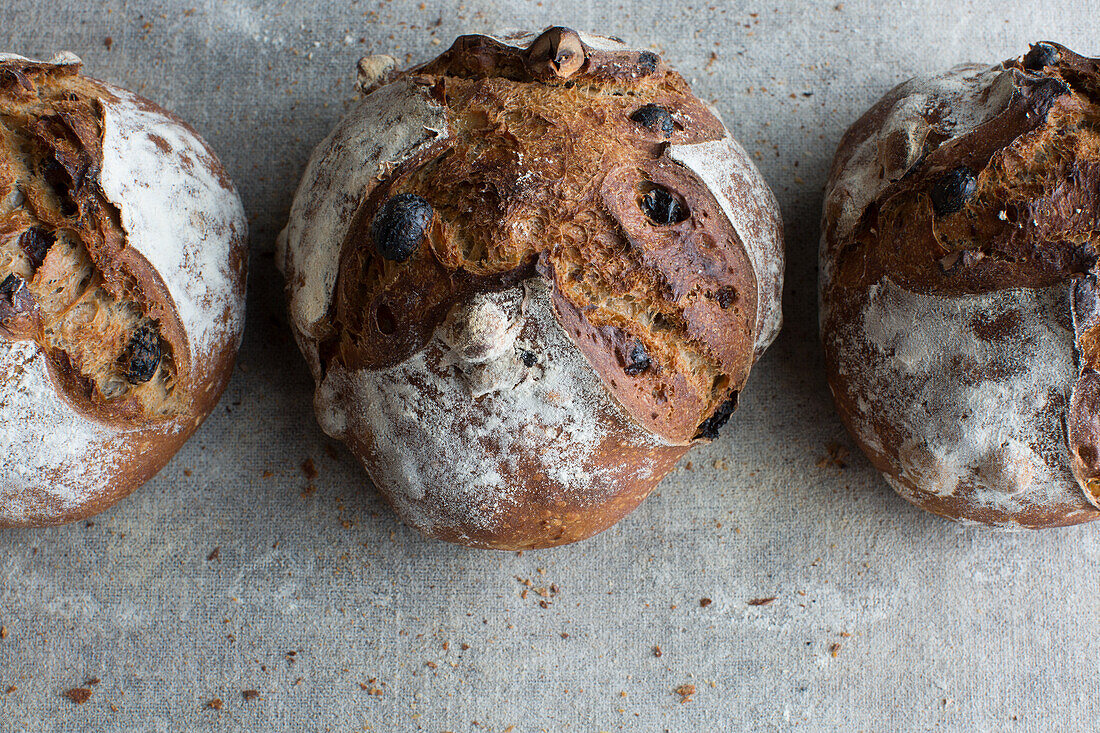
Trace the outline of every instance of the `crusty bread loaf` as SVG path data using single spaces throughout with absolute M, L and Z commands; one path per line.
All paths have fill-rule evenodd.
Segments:
M 323 429 L 346 442 L 363 461 L 375 483 L 407 522 L 432 536 L 482 547 L 519 548 L 564 544 L 605 529 L 635 507 L 694 442 L 711 439 L 728 418 L 753 364 L 779 330 L 783 254 L 777 202 L 746 155 L 717 117 L 657 55 L 602 38 L 554 27 L 540 34 L 461 37 L 439 58 L 400 74 L 378 56 L 359 63 L 365 97 L 314 153 L 296 197 L 278 256 L 287 278 L 291 322 L 317 382 L 316 409 Z
M 1052 43 L 1039 43 L 1025 55 L 994 66 L 967 65 L 899 85 L 856 122 L 840 143 L 827 188 L 821 249 L 821 326 L 829 381 L 840 413 L 854 438 L 900 494 L 913 503 L 947 517 L 1007 527 L 1044 527 L 1097 519 L 1100 490 L 1098 367 L 1097 241 L 1100 230 L 1100 69 L 1098 63 Z
M 188 126 L 141 97 L 80 75 L 78 58 L 66 53 L 47 63 L 0 53 L 0 445 L 0 526 L 34 526 L 67 522 L 97 513 L 129 493 L 161 468 L 209 413 L 228 380 L 243 325 L 246 225 L 237 193 L 213 154 Z

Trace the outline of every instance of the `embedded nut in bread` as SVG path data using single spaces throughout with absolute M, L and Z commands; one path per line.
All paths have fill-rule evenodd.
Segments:
M 56 524 L 91 516 L 128 494 L 161 468 L 211 411 L 228 379 L 243 325 L 246 227 L 239 199 L 219 162 L 189 126 L 143 98 L 81 75 L 79 59 L 66 53 L 46 63 L 0 53 L 0 420 L 4 458 L 0 459 L 0 527 Z
M 303 177 L 276 258 L 286 275 L 291 323 L 317 383 L 315 406 L 322 429 L 347 443 L 405 522 L 432 536 L 473 546 L 507 549 L 565 544 L 605 529 L 634 508 L 694 443 L 712 438 L 729 417 L 753 364 L 779 331 L 783 260 L 781 226 L 774 195 L 716 115 L 654 53 L 562 27 L 540 33 L 460 37 L 440 57 L 402 73 L 385 60 L 359 62 L 359 85 L 366 95 L 315 152 Z
M 840 142 L 826 191 L 821 248 L 821 328 L 829 383 L 845 425 L 874 464 L 904 499 L 949 518 L 1000 526 L 1033 528 L 1080 523 L 1100 517 L 1100 300 L 1097 296 L 1097 250 L 1100 234 L 1100 62 L 1045 41 L 1021 56 L 993 66 L 970 64 L 898 85 L 856 122 Z

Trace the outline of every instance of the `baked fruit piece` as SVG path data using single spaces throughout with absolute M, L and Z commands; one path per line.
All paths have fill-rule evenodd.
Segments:
M 893 89 L 845 134 L 834 161 L 826 193 L 821 250 L 820 311 L 828 380 L 840 413 L 851 434 L 888 481 L 906 500 L 943 516 L 999 526 L 1034 528 L 1072 524 L 1100 518 L 1100 339 L 1100 300 L 1097 296 L 1097 247 L 1100 236 L 1100 72 L 1097 60 L 1082 57 L 1055 43 L 1038 43 L 1025 55 L 994 66 L 964 65 L 939 75 L 911 80 Z
M 617 41 L 553 27 L 540 34 L 460 37 L 440 58 L 398 74 L 386 58 L 360 61 L 362 100 L 317 149 L 304 175 L 281 241 L 291 321 L 318 385 L 314 404 L 322 428 L 360 456 L 375 484 L 407 523 L 432 537 L 499 550 L 567 544 L 605 529 L 637 506 L 693 443 L 712 439 L 731 414 L 752 365 L 779 330 L 782 263 L 781 225 L 775 199 L 745 153 L 715 115 L 655 53 L 631 49 Z
M 0 526 L 39 526 L 74 521 L 99 512 L 133 491 L 161 468 L 209 414 L 229 378 L 242 331 L 247 226 L 236 190 L 211 151 L 189 126 L 145 99 L 80 74 L 80 60 L 65 53 L 46 63 L 0 53 Z

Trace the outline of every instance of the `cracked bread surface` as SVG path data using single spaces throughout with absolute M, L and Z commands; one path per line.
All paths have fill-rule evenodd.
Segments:
M 323 428 L 351 444 L 383 492 L 411 524 L 445 539 L 500 548 L 567 543 L 604 528 L 635 506 L 694 441 L 712 439 L 731 411 L 752 364 L 776 334 L 782 263 L 781 229 L 773 195 L 714 113 L 655 54 L 562 28 L 540 34 L 461 37 L 441 57 L 402 73 L 373 60 L 359 69 L 386 69 L 359 105 L 315 152 L 295 200 L 278 256 L 287 277 L 292 323 L 318 384 L 317 409 Z M 465 433 L 472 439 L 448 465 L 421 443 L 425 456 L 406 455 L 424 439 L 454 457 L 441 434 Z M 512 432 L 538 428 L 522 445 L 493 435 L 507 423 Z M 415 234 L 413 247 L 394 232 L 396 211 Z M 523 304 L 517 311 L 487 302 L 505 294 Z M 454 355 L 471 349 L 495 354 L 481 362 Z M 433 401 L 445 405 L 447 428 L 431 415 Z M 391 419 L 403 413 L 424 421 L 418 438 L 415 424 Z M 554 399 L 570 407 L 559 412 L 536 407 Z M 402 433 L 413 446 L 394 445 L 393 432 Z M 372 397 L 384 383 L 385 408 Z M 351 158 L 357 169 L 335 174 Z M 706 145 L 710 161 L 692 154 Z
M 0 526 L 56 524 L 94 514 L 133 490 L 162 466 L 208 414 L 226 382 L 243 323 L 243 284 L 246 229 L 236 193 L 220 165 L 192 129 L 148 101 L 79 74 L 80 60 L 66 53 L 46 63 L 0 53 L 0 341 L 4 341 L 2 399 L 4 458 L 0 463 Z
M 991 67 L 969 64 L 932 77 L 910 80 L 891 91 L 847 132 L 838 149 L 826 193 L 821 256 L 821 324 L 830 386 L 849 431 L 898 492 L 917 505 L 948 517 L 1006 527 L 1040 527 L 1096 520 L 1100 481 L 1096 335 L 1100 181 L 1100 66 L 1057 44 L 1043 42 L 1024 55 Z

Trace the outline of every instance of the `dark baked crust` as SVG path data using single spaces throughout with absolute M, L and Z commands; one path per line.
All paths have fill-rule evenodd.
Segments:
M 1084 488 L 1100 485 L 1097 358 L 1097 253 L 1100 195 L 1100 65 L 1055 43 L 1040 43 L 1029 54 L 994 67 L 965 110 L 954 109 L 945 92 L 930 92 L 916 80 L 899 86 L 868 111 L 843 137 L 832 167 L 823 224 L 822 257 L 822 328 L 829 382 L 842 417 L 863 449 L 906 498 L 938 514 L 991 524 L 1036 527 L 1078 523 L 1100 517 L 1095 508 L 1097 492 L 1073 490 L 1065 453 L 1072 455 L 1072 472 Z M 1053 476 L 1048 487 L 1029 487 L 1033 475 L 965 478 L 950 492 L 918 478 L 906 453 L 921 437 L 867 406 L 884 400 L 917 399 L 904 384 L 886 388 L 890 394 L 871 394 L 859 363 L 880 359 L 851 337 L 852 327 L 866 317 L 872 304 L 884 303 L 882 282 L 906 292 L 960 305 L 957 318 L 978 298 L 991 298 L 997 309 L 964 324 L 971 346 L 962 346 L 946 377 L 954 390 L 1009 382 L 1025 368 L 1010 352 L 975 372 L 973 351 L 1028 348 L 1038 318 L 1056 332 L 1071 332 L 1079 371 L 1075 387 L 1052 382 L 1046 399 L 1050 420 L 1033 414 L 1036 433 L 1026 440 L 1038 466 Z M 852 184 L 856 166 L 870 173 L 868 160 L 854 160 L 877 137 L 879 185 L 865 202 Z M 897 124 L 905 104 L 922 93 L 930 97 L 916 122 Z M 988 105 L 988 116 L 959 133 L 952 125 Z M 1046 293 L 1058 303 L 1052 312 L 1034 304 L 1047 298 Z M 956 73 L 976 78 L 979 67 L 961 67 Z M 956 324 L 940 323 L 943 334 Z

